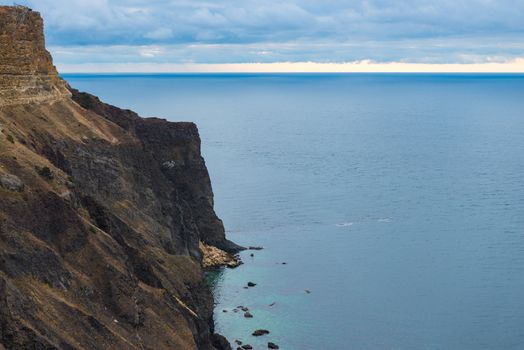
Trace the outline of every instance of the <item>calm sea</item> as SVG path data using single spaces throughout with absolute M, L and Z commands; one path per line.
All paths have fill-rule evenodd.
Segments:
M 246 264 L 235 270 L 226 270 L 211 276 L 217 301 L 216 313 L 217 329 L 231 340 L 239 339 L 263 350 L 271 340 L 285 350 L 324 349 L 402 350 L 441 349 L 524 349 L 524 75 L 180 75 L 112 76 L 67 75 L 67 80 L 75 87 L 96 94 L 107 102 L 135 110 L 142 115 L 197 122 L 201 133 L 204 153 L 214 187 L 217 212 L 224 221 L 230 238 L 241 244 L 266 247 L 261 251 L 249 251 L 241 254 Z M 240 305 L 247 306 L 255 318 L 247 319 L 231 310 Z M 269 329 L 271 334 L 257 339 L 249 335 L 257 328 Z M 243 289 L 249 280 L 258 284 L 255 288 Z

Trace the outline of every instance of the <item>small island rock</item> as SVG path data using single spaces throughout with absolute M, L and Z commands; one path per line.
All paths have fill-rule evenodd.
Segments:
M 260 329 L 255 331 L 251 334 L 256 337 L 266 335 L 270 333 L 268 330 L 262 329 Z

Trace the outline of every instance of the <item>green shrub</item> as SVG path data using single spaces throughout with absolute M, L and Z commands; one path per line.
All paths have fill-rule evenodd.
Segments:
M 15 142 L 14 137 L 10 134 L 7 135 L 7 140 L 12 143 L 14 144 Z
M 92 234 L 96 234 L 97 232 L 97 230 L 92 226 L 89 227 L 89 232 Z
M 38 174 L 44 178 L 45 178 L 48 180 L 52 180 L 54 177 L 52 172 L 49 167 L 45 166 L 39 169 L 38 170 Z

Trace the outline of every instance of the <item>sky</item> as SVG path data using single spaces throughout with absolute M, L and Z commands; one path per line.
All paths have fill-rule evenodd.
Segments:
M 463 71 L 524 72 L 524 0 L 318 0 L 222 0 L 17 0 L 18 4 L 25 5 L 40 12 L 44 18 L 47 44 L 60 71 L 68 72 L 271 71 Z M 0 0 L 0 4 L 10 5 L 14 2 Z

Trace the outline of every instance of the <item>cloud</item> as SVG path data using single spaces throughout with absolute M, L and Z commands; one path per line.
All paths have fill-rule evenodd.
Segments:
M 158 40 L 163 40 L 171 38 L 173 35 L 173 30 L 169 28 L 163 27 L 164 28 L 159 28 L 145 34 L 144 37 L 149 39 Z
M 469 63 L 476 60 L 485 61 L 488 57 L 509 60 L 519 57 L 523 51 L 524 41 L 524 3 L 519 0 L 327 0 L 191 0 L 18 0 L 40 12 L 45 17 L 48 42 L 57 56 L 57 64 L 107 61 L 122 62 L 146 61 L 152 63 L 182 63 L 190 61 L 195 63 L 288 62 L 344 62 L 370 59 L 382 62 Z M 143 51 L 147 46 L 162 47 L 161 51 Z M 125 53 L 114 52 L 113 47 L 126 47 Z
M 153 58 L 163 54 L 165 52 L 163 48 L 161 47 L 149 46 L 145 46 L 147 47 L 142 47 L 138 50 L 140 55 L 143 57 L 149 58 Z

